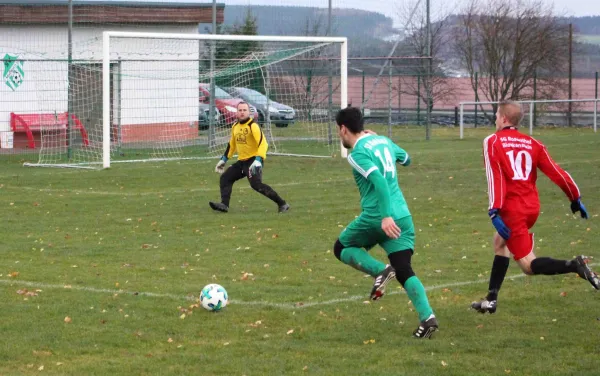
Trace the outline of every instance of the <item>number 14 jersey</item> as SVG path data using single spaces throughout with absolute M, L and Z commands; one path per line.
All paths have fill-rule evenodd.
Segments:
M 580 192 L 572 177 L 553 160 L 542 143 L 512 127 L 508 127 L 496 132 L 485 139 L 483 145 L 483 152 L 488 184 L 489 209 L 499 209 L 510 212 L 531 213 L 539 213 L 540 205 L 536 184 L 538 168 L 556 184 L 560 187 L 570 200 L 574 200 L 580 197 Z
M 384 177 L 390 197 L 390 216 L 397 220 L 411 215 L 402 192 L 398 184 L 396 162 L 405 165 L 410 161 L 408 153 L 385 136 L 367 134 L 358 139 L 347 159 L 353 169 L 353 174 L 360 193 L 363 216 L 374 219 L 381 219 L 378 200 L 374 185 L 369 179 L 369 174 L 378 173 Z

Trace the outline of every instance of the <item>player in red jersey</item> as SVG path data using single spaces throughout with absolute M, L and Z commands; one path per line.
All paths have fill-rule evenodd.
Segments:
M 561 188 L 571 202 L 571 209 L 573 213 L 579 212 L 582 218 L 587 219 L 588 214 L 581 200 L 580 192 L 572 177 L 551 158 L 545 146 L 540 142 L 529 136 L 519 132 L 518 127 L 522 117 L 521 106 L 515 102 L 504 102 L 499 105 L 496 115 L 496 132 L 485 139 L 483 145 L 483 152 L 488 184 L 489 204 L 489 215 L 496 230 L 493 241 L 495 256 L 490 277 L 488 294 L 485 299 L 472 303 L 472 308 L 482 313 L 492 313 L 496 311 L 498 293 L 507 271 L 511 254 L 524 273 L 531 275 L 548 275 L 574 273 L 589 281 L 595 289 L 600 289 L 600 282 L 597 275 L 588 267 L 586 256 L 578 256 L 571 260 L 559 260 L 547 257 L 536 257 L 533 251 L 534 245 L 533 233 L 529 231 L 534 225 L 539 215 L 540 206 L 536 182 L 538 168 Z

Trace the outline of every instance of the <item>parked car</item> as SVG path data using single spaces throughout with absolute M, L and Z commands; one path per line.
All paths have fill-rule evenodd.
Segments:
M 270 120 L 273 123 L 278 127 L 286 127 L 289 125 L 294 123 L 296 115 L 295 110 L 291 107 L 272 100 L 263 94 L 255 90 L 241 87 L 227 87 L 223 89 L 233 96 L 240 98 L 256 108 L 259 114 L 258 122 L 262 125 L 266 122 L 266 114 L 269 114 Z
M 199 130 L 204 130 L 209 129 L 210 124 L 209 117 L 210 112 L 210 108 L 209 104 L 201 103 L 199 105 L 199 115 L 198 124 Z M 214 117 L 214 124 L 219 127 L 220 124 L 221 116 L 218 110 L 215 108 Z
M 215 86 L 215 104 L 220 114 L 220 118 L 224 126 L 225 125 L 230 125 L 236 120 L 237 106 L 243 99 L 233 97 L 218 86 Z M 210 85 L 206 83 L 200 83 L 199 87 L 200 95 L 200 103 L 206 104 L 210 104 Z M 250 104 L 250 113 L 254 120 L 258 121 L 258 114 L 256 108 Z

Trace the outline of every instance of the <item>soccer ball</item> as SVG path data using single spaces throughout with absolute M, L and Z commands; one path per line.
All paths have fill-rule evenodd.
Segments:
M 227 305 L 228 301 L 228 296 L 227 292 L 221 285 L 217 284 L 207 284 L 202 290 L 200 294 L 200 302 L 203 308 L 209 311 L 219 311 Z

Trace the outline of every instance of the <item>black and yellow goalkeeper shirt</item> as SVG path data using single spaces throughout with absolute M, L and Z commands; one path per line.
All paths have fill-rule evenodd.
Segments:
M 250 118 L 244 122 L 236 121 L 232 127 L 231 137 L 224 154 L 229 160 L 237 150 L 238 156 L 238 160 L 246 160 L 259 155 L 264 161 L 268 149 L 268 145 L 265 137 L 259 125 Z

